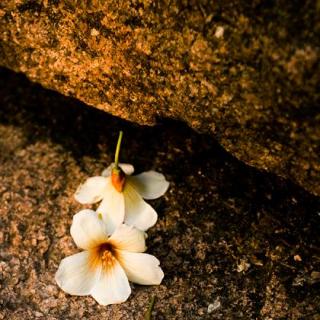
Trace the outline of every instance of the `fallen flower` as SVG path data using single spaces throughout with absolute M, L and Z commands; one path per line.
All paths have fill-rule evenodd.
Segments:
M 131 293 L 131 289 L 128 280 L 138 284 L 147 285 L 160 285 L 164 275 L 162 270 L 159 265 L 159 260 L 153 256 L 145 253 L 145 233 L 133 227 L 122 224 L 110 235 L 108 227 L 98 216 L 96 212 L 87 209 L 81 211 L 74 216 L 71 228 L 71 234 L 77 246 L 86 250 L 63 259 L 60 264 L 55 276 L 56 281 L 60 288 L 71 295 L 91 295 L 99 304 L 104 305 L 119 303 L 126 301 Z
M 96 211 L 102 215 L 104 222 L 114 228 L 124 222 L 129 225 L 133 225 L 139 229 L 144 231 L 153 226 L 157 220 L 157 212 L 147 203 L 142 199 L 155 199 L 163 195 L 168 188 L 169 184 L 163 175 L 154 171 L 149 171 L 133 176 L 129 176 L 134 171 L 133 166 L 126 164 L 118 164 L 125 176 L 124 189 L 120 191 L 116 189 L 112 180 L 112 175 L 111 173 L 113 164 L 103 171 L 102 176 L 91 177 L 83 184 L 79 187 L 75 194 L 75 199 L 82 204 L 90 204 L 102 201 Z
M 165 178 L 163 174 L 153 171 L 149 171 L 133 176 L 134 168 L 131 164 L 118 164 L 118 160 L 120 145 L 118 141 L 118 143 L 115 160 L 109 167 L 102 172 L 102 176 L 96 176 L 87 179 L 84 184 L 80 185 L 75 194 L 75 199 L 82 204 L 91 204 L 102 201 L 97 210 L 102 216 L 105 223 L 115 228 L 124 222 L 137 228 L 144 231 L 153 226 L 157 220 L 157 212 L 147 203 L 143 199 L 151 200 L 162 196 L 167 190 L 169 186 L 169 182 Z

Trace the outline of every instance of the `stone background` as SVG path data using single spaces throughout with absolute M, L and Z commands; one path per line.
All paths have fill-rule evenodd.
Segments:
M 247 164 L 288 178 L 316 195 L 320 195 L 320 133 L 319 96 L 320 66 L 319 62 L 320 14 L 319 1 L 310 0 L 300 1 L 239 0 L 221 1 L 196 0 L 144 1 L 93 0 L 89 1 L 29 0 L 2 0 L 0 4 L 0 65 L 25 74 L 32 80 L 66 95 L 75 97 L 88 104 L 128 120 L 141 124 L 153 124 L 165 118 L 181 120 L 198 131 L 211 135 L 229 152 Z
M 245 165 L 222 149 L 210 135 L 199 135 L 181 123 L 166 120 L 153 127 L 141 126 L 124 121 L 54 92 L 47 90 L 8 70 L 2 69 L 0 73 L 0 295 L 0 319 L 100 319 L 131 320 L 142 319 L 152 296 L 157 298 L 153 314 L 156 320 L 239 319 L 320 319 L 320 263 L 319 258 L 320 200 L 291 182 Z M 99 174 L 112 159 L 119 129 L 125 131 L 122 160 L 135 164 L 137 172 L 154 169 L 164 173 L 172 186 L 163 198 L 150 202 L 159 213 L 159 222 L 149 232 L 148 251 L 159 258 L 166 277 L 161 285 L 148 287 L 133 285 L 133 293 L 125 304 L 101 307 L 90 297 L 71 297 L 59 289 L 54 280 L 54 276 L 61 259 L 78 251 L 69 233 L 72 216 L 82 207 L 72 198 L 77 186 L 88 177 Z

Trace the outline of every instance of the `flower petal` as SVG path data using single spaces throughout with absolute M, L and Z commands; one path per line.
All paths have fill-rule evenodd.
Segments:
M 116 248 L 120 250 L 124 250 L 132 252 L 143 252 L 146 250 L 145 241 L 145 237 L 146 237 L 144 232 L 137 229 L 132 226 L 128 226 L 124 224 L 121 224 L 115 231 L 109 239 L 108 242 L 111 242 Z
M 165 178 L 163 174 L 153 171 L 149 171 L 141 173 L 135 176 L 130 177 L 130 181 L 141 196 L 145 199 L 155 199 L 161 197 L 167 190 L 169 186 L 169 182 Z
M 130 181 L 126 181 L 125 187 L 123 192 L 125 201 L 125 224 L 132 225 L 139 229 L 144 231 L 151 227 L 156 223 L 157 219 L 157 214 L 155 210 L 151 206 L 145 202 L 139 194 L 134 188 L 131 184 Z
M 104 196 L 103 200 L 97 210 L 97 213 L 102 215 L 104 221 L 108 229 L 108 234 L 112 234 L 117 227 L 123 223 L 125 214 L 125 207 L 124 196 L 122 192 L 118 192 L 112 185 L 111 178 L 107 178 L 108 182 L 107 190 Z
M 120 264 L 115 260 L 112 267 L 107 269 L 103 269 L 100 275 L 100 277 L 91 291 L 91 294 L 98 303 L 102 305 L 106 305 L 120 303 L 126 301 L 131 293 L 131 289 L 126 275 Z
M 116 250 L 117 256 L 119 262 L 125 271 L 127 275 L 129 280 L 135 283 L 145 285 L 159 285 L 165 275 L 159 265 L 160 263 L 158 259 L 153 256 L 149 254 L 143 253 L 135 253 L 118 250 Z
M 81 184 L 78 188 L 74 196 L 76 200 L 82 204 L 90 204 L 95 203 L 101 200 L 103 196 L 105 188 L 107 184 L 107 181 L 105 177 L 97 176 L 96 177 L 92 177 L 87 179 L 84 184 Z
M 123 171 L 126 175 L 132 175 L 134 172 L 134 168 L 131 164 L 123 163 L 119 163 L 119 166 Z M 102 175 L 103 177 L 107 177 L 111 175 L 111 172 L 114 167 L 114 163 L 110 164 L 104 171 L 103 169 Z
M 59 287 L 64 291 L 72 295 L 89 295 L 96 282 L 100 273 L 100 268 L 90 269 L 89 262 L 89 255 L 88 251 L 83 251 L 83 252 L 75 254 L 69 257 L 64 258 L 61 262 L 55 276 L 55 279 Z
M 94 247 L 99 244 L 107 241 L 108 237 L 107 227 L 100 218 L 99 219 L 95 211 L 86 209 L 79 212 L 73 216 L 73 221 L 70 230 L 71 235 L 73 239 L 78 247 L 84 249 L 88 249 Z

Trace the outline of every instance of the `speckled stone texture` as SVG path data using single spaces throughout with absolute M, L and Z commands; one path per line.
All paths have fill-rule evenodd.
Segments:
M 276 1 L 254 0 L 209 1 L 205 0 L 185 1 L 112 1 L 94 0 L 90 1 L 28 0 L 2 0 L 0 4 L 0 65 L 22 72 L 34 81 L 110 113 L 140 124 L 153 124 L 163 118 L 181 119 L 194 129 L 210 134 L 229 152 L 249 165 L 287 177 L 314 194 L 320 195 L 320 162 L 319 65 L 320 10 L 319 1 Z
M 180 123 L 168 121 L 154 127 L 142 127 L 120 120 L 93 108 L 89 108 L 75 100 L 44 89 L 7 70 L 0 70 L 0 207 L 0 319 L 20 320 L 25 319 L 93 319 L 132 320 L 143 319 L 151 297 L 157 297 L 152 319 L 162 320 L 239 319 L 302 319 L 319 320 L 320 291 L 320 199 L 288 181 L 246 166 L 228 154 L 209 136 L 198 135 Z M 160 259 L 165 275 L 162 285 L 147 287 L 132 284 L 133 293 L 125 304 L 101 307 L 90 297 L 72 297 L 60 290 L 53 279 L 61 259 L 78 251 L 69 233 L 72 217 L 82 206 L 75 202 L 73 195 L 78 185 L 88 177 L 99 174 L 112 159 L 119 129 L 125 132 L 121 160 L 135 164 L 137 172 L 152 169 L 163 172 L 170 183 L 170 189 L 164 197 L 151 202 L 159 213 L 158 223 L 150 230 L 147 242 L 148 251 Z

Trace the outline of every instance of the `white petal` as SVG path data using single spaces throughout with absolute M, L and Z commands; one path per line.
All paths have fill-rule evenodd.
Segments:
M 107 182 L 106 178 L 99 176 L 95 176 L 97 177 L 92 177 L 87 179 L 84 184 L 81 184 L 78 188 L 75 194 L 75 199 L 82 204 L 90 204 L 95 203 L 101 200 L 102 199 Z
M 123 163 L 119 163 L 119 166 L 123 171 L 126 175 L 132 175 L 134 172 L 134 168 L 131 164 Z M 111 172 L 114 166 L 114 163 L 110 164 L 104 171 L 103 169 L 102 175 L 103 177 L 107 177 L 111 175 Z
M 121 265 L 125 271 L 127 275 L 129 280 L 135 283 L 145 285 L 159 285 L 165 275 L 159 265 L 160 263 L 158 259 L 153 256 L 149 254 L 141 253 L 135 253 L 117 250 L 117 254 L 118 260 Z
M 169 182 L 165 178 L 163 174 L 153 171 L 147 171 L 149 172 L 144 172 L 138 175 L 130 177 L 130 181 L 141 196 L 146 199 L 155 199 L 161 197 L 167 190 L 169 186 Z
M 116 260 L 113 266 L 107 269 L 103 269 L 100 275 L 100 277 L 91 291 L 91 294 L 93 297 L 99 304 L 104 305 L 120 303 L 126 301 L 131 293 L 131 289 L 126 275 L 120 264 Z
M 125 186 L 123 193 L 124 193 L 125 205 L 125 224 L 132 225 L 139 229 L 144 231 L 151 227 L 156 223 L 157 219 L 157 214 L 155 210 L 151 206 L 145 202 L 139 194 L 127 179 Z
M 106 190 L 107 190 L 104 196 L 103 200 L 97 210 L 97 213 L 102 215 L 104 221 L 108 229 L 108 234 L 112 234 L 117 227 L 123 223 L 125 214 L 125 209 L 124 196 L 122 192 L 118 192 L 112 185 L 111 178 L 107 178 L 108 184 Z
M 66 292 L 72 295 L 88 295 L 91 291 L 95 284 L 99 276 L 100 272 L 100 266 L 95 269 L 90 269 L 89 264 L 89 255 L 88 251 L 84 251 L 63 259 L 60 264 L 55 276 L 55 279 L 59 287 Z
M 99 219 L 95 211 L 86 209 L 79 212 L 73 216 L 73 221 L 70 230 L 71 235 L 75 242 L 77 246 L 83 249 L 88 249 L 94 247 L 99 244 L 105 242 L 108 238 L 108 234 L 106 226 L 101 219 Z
M 146 250 L 145 241 L 145 234 L 144 232 L 137 229 L 132 226 L 128 226 L 124 224 L 121 224 L 115 231 L 109 239 L 108 242 L 112 243 L 116 248 L 120 250 L 124 250 L 134 252 L 143 252 Z

